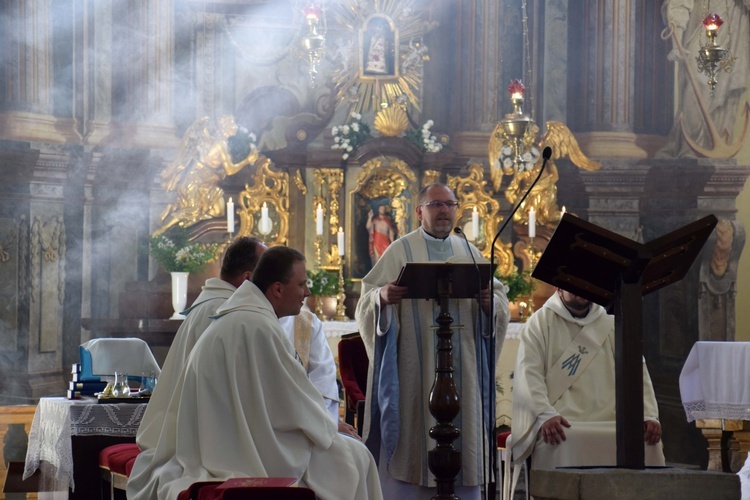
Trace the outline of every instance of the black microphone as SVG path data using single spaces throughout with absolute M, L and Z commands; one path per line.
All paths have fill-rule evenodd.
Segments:
M 531 185 L 523 196 L 518 202 L 493 239 L 490 248 L 490 257 L 491 269 L 494 269 L 495 246 L 496 242 L 503 231 L 525 200 L 540 178 L 552 153 L 551 147 L 547 146 L 542 152 L 543 162 L 539 172 Z M 490 306 L 490 318 L 492 334 L 490 336 L 490 358 L 494 361 L 489 363 L 490 369 L 490 380 L 495 380 L 495 368 L 494 364 L 495 354 L 495 343 L 496 341 L 494 329 L 494 281 L 491 277 L 490 284 L 490 293 L 491 297 Z M 496 462 L 496 458 L 494 454 L 490 453 L 491 484 L 489 486 L 493 491 L 495 487 L 494 479 L 497 477 Z M 490 447 L 494 446 L 496 442 L 494 430 L 491 434 Z M 490 412 L 491 417 L 491 422 L 494 422 L 494 405 L 491 405 Z M 491 399 L 494 404 L 494 391 L 491 390 Z
M 512 211 L 509 216 L 500 228 L 493 239 L 490 248 L 491 254 L 494 255 L 494 247 L 496 242 L 503 231 L 527 197 L 540 178 L 552 153 L 552 149 L 548 146 L 544 148 L 542 155 L 543 162 L 539 172 L 531 185 Z

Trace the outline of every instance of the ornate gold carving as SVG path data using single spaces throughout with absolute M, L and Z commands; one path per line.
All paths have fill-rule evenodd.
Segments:
M 359 201 L 383 198 L 390 200 L 392 217 L 396 224 L 399 237 L 407 234 L 410 230 L 409 224 L 412 205 L 416 200 L 416 194 L 413 190 L 418 185 L 416 176 L 407 163 L 399 159 L 384 156 L 367 161 L 363 166 L 355 182 L 356 188 L 349 193 L 352 211 L 360 209 L 362 205 L 357 203 L 359 196 Z M 347 255 L 353 255 L 350 238 L 350 247 L 347 251 Z M 354 234 L 351 227 L 348 234 Z M 409 195 L 404 195 L 405 190 Z
M 161 175 L 162 186 L 167 192 L 176 191 L 176 199 L 166 207 L 161 216 L 162 226 L 155 231 L 154 235 L 160 235 L 176 224 L 187 227 L 200 221 L 224 216 L 226 208 L 223 190 L 217 185 L 228 175 L 234 175 L 247 165 L 255 163 L 258 158 L 257 150 L 252 149 L 246 157 L 235 163 L 231 158 L 227 140 L 238 132 L 238 128 L 232 116 L 223 116 L 215 129 L 208 117 L 202 117 L 192 124 L 185 134 L 177 156 Z
M 440 172 L 433 170 L 425 170 L 423 174 L 423 178 L 422 187 L 424 187 L 440 181 Z
M 329 232 L 332 235 L 336 234 L 339 226 L 340 216 L 339 211 L 340 207 L 339 198 L 340 192 L 343 185 L 344 173 L 341 169 L 324 168 L 314 170 L 314 182 L 317 187 L 318 195 L 313 198 L 314 207 L 317 208 L 318 202 L 322 205 L 324 217 L 328 208 Z M 327 190 L 324 190 L 324 186 L 327 186 Z M 313 218 L 315 212 L 313 210 Z
M 486 190 L 487 181 L 484 180 L 484 166 L 480 163 L 473 163 L 468 167 L 469 175 L 465 177 L 448 175 L 446 184 L 455 191 L 459 206 L 456 224 L 466 231 L 465 227 L 471 224 L 473 208 L 476 208 L 479 215 L 480 225 L 479 237 L 473 242 L 489 261 L 491 254 L 490 246 L 497 228 L 504 218 L 499 214 L 500 204 Z M 510 243 L 506 244 L 499 240 L 494 244 L 499 273 L 505 275 L 514 271 L 514 260 Z
M 414 0 L 363 2 L 359 0 L 343 0 L 332 9 L 335 22 L 351 32 L 348 41 L 342 37 L 338 42 L 332 57 L 334 65 L 333 78 L 337 94 L 337 103 L 348 107 L 351 111 L 359 113 L 378 110 L 381 103 L 393 103 L 402 94 L 415 110 L 420 110 L 423 73 L 423 62 L 429 60 L 428 49 L 423 40 L 424 35 L 436 27 L 436 22 L 426 20 L 427 12 L 419 8 Z
M 240 229 L 237 236 L 254 236 L 264 240 L 269 245 L 284 245 L 288 243 L 289 221 L 289 175 L 284 172 L 278 172 L 271 169 L 271 160 L 260 154 L 256 163 L 257 169 L 254 176 L 254 186 L 246 185 L 244 190 L 239 193 L 238 207 L 238 215 L 240 222 Z M 265 201 L 267 205 L 272 228 L 268 234 L 260 234 L 260 227 L 261 207 Z
M 556 197 L 556 183 L 558 179 L 558 172 L 553 160 L 568 156 L 576 166 L 588 171 L 594 171 L 601 168 L 601 164 L 588 158 L 581 150 L 571 131 L 563 123 L 552 121 L 546 122 L 547 132 L 538 145 L 540 150 L 546 146 L 551 146 L 552 153 L 544 172 L 514 217 L 516 222 L 528 223 L 528 212 L 530 207 L 534 207 L 536 211 L 537 223 L 551 228 L 559 221 L 560 213 Z M 491 168 L 492 185 L 495 192 L 500 190 L 503 174 L 512 175 L 513 179 L 505 191 L 505 197 L 513 206 L 529 188 L 539 173 L 543 161 L 541 157 L 533 169 L 526 171 L 519 171 L 499 165 L 497 161 L 502 147 L 502 128 L 499 124 L 491 134 L 488 151 Z M 538 131 L 534 130 L 532 135 L 536 137 Z
M 404 110 L 398 107 L 391 106 L 380 110 L 377 114 L 374 120 L 374 128 L 384 136 L 400 136 L 409 126 L 408 118 Z
M 294 182 L 296 186 L 302 195 L 306 195 L 307 193 L 307 187 L 304 182 L 303 178 L 302 178 L 300 169 L 297 169 L 293 177 Z

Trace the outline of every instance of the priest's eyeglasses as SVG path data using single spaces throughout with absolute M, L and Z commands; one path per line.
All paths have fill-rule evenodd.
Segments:
M 422 206 L 434 208 L 440 208 L 445 207 L 449 209 L 455 209 L 459 204 L 455 201 L 446 201 L 434 200 L 423 204 Z

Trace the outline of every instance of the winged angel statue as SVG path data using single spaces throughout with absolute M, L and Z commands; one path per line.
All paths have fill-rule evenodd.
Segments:
M 232 116 L 223 116 L 215 127 L 209 117 L 201 117 L 190 126 L 184 136 L 176 158 L 168 166 L 161 175 L 161 185 L 167 192 L 176 191 L 176 197 L 165 209 L 161 215 L 162 226 L 154 232 L 155 236 L 162 234 L 176 224 L 186 227 L 199 221 L 225 216 L 224 192 L 218 185 L 226 176 L 235 174 L 247 165 L 255 163 L 258 158 L 258 152 L 254 144 L 253 134 L 248 134 L 246 130 L 237 126 Z
M 530 150 L 536 146 L 539 150 L 547 146 L 551 147 L 552 153 L 544 172 L 514 217 L 517 222 L 527 223 L 529 208 L 534 206 L 538 223 L 549 226 L 556 224 L 560 217 L 556 194 L 556 183 L 559 177 L 554 161 L 560 158 L 569 157 L 576 166 L 588 171 L 594 171 L 601 168 L 601 164 L 588 158 L 581 150 L 571 131 L 563 123 L 549 120 L 546 124 L 546 133 L 538 143 L 534 144 L 538 134 L 538 127 L 533 123 L 523 140 L 524 146 Z M 529 188 L 541 169 L 542 161 L 538 154 L 535 162 L 522 164 L 518 166 L 512 161 L 501 162 L 499 158 L 511 156 L 505 149 L 512 147 L 510 142 L 504 137 L 502 124 L 498 124 L 491 135 L 488 150 L 493 190 L 498 193 L 501 186 L 503 175 L 512 175 L 513 177 L 505 192 L 505 198 L 513 206 Z

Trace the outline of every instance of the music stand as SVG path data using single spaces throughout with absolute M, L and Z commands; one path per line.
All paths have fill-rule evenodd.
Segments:
M 436 442 L 436 447 L 428 452 L 428 467 L 436 477 L 437 495 L 432 499 L 455 499 L 455 479 L 461 468 L 461 451 L 455 449 L 452 442 L 460 436 L 460 430 L 451 424 L 460 411 L 460 399 L 453 376 L 452 349 L 452 318 L 449 312 L 449 299 L 476 297 L 480 290 L 487 287 L 493 271 L 489 263 L 470 264 L 434 263 L 408 263 L 401 269 L 396 285 L 409 287 L 404 298 L 417 299 L 434 299 L 439 301 L 440 312 L 436 320 L 438 324 L 437 334 L 435 378 L 429 397 L 429 409 L 438 424 L 430 428 L 429 434 Z
M 642 356 L 643 319 L 642 302 L 643 296 L 680 280 L 684 277 L 717 223 L 717 217 L 710 215 L 645 244 L 634 241 L 566 213 L 562 218 L 532 274 L 534 278 L 563 289 L 608 308 L 613 306 L 615 318 L 616 436 L 618 468 L 644 469 Z

